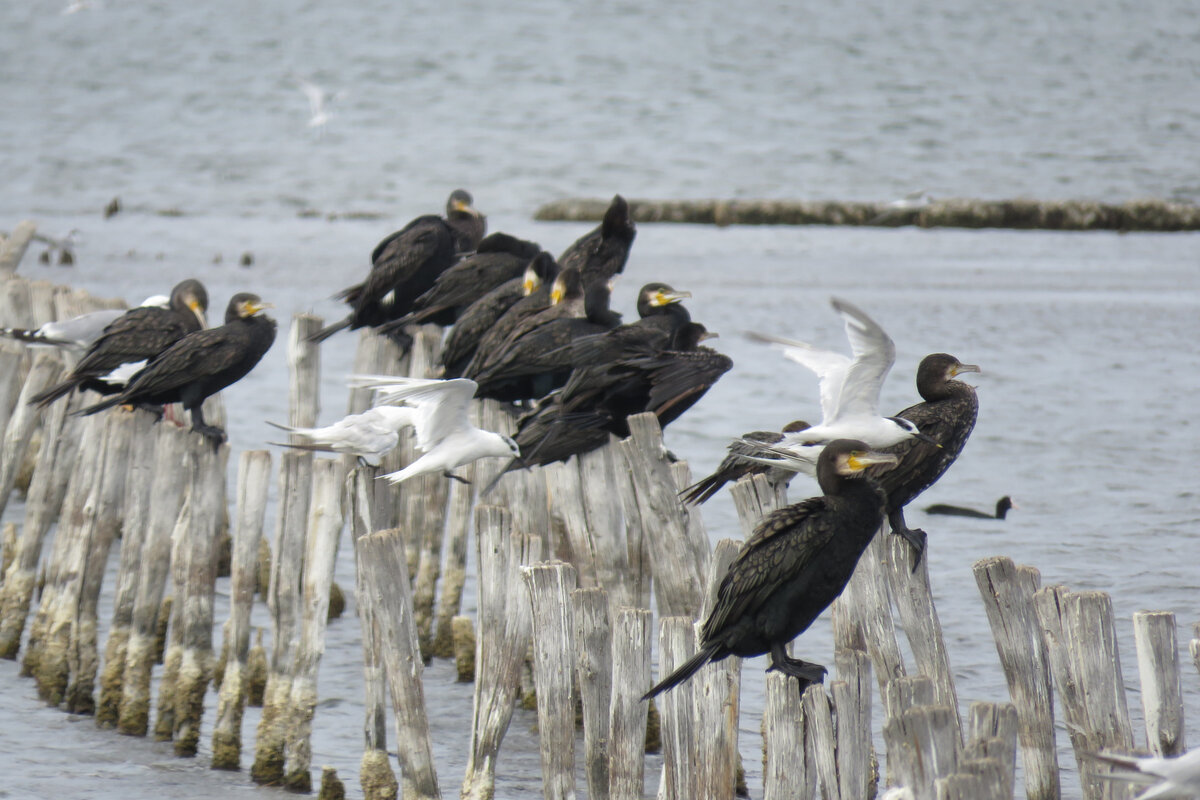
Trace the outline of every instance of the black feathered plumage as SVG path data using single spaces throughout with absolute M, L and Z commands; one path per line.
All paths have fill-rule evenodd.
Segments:
M 585 288 L 599 282 L 606 282 L 624 270 L 637 231 L 627 202 L 621 195 L 615 195 L 599 226 L 578 239 L 562 252 L 558 260 L 561 268 L 575 267 L 580 270 Z
M 681 491 L 680 496 L 685 503 L 700 505 L 715 494 L 727 483 L 734 482 L 747 475 L 764 474 L 773 483 L 787 484 L 796 473 L 748 460 L 747 456 L 758 456 L 762 449 L 748 445 L 745 441 L 774 445 L 782 441 L 786 433 L 798 432 L 810 427 L 808 422 L 797 420 L 787 424 L 781 432 L 769 431 L 756 431 L 744 434 L 727 447 L 728 454 L 713 473 Z

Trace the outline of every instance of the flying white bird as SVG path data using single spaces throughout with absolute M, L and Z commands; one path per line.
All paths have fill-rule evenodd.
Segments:
M 1096 775 L 1100 778 L 1125 781 L 1149 787 L 1133 800 L 1156 800 L 1160 798 L 1200 798 L 1200 750 L 1195 750 L 1176 757 L 1137 757 L 1107 753 L 1094 753 L 1094 758 L 1125 771 Z
M 329 94 L 320 86 L 312 82 L 299 77 L 294 77 L 293 79 L 306 96 L 309 104 L 310 116 L 307 127 L 317 129 L 319 133 L 331 119 L 333 115 L 327 106 L 342 96 L 340 92 Z
M 805 343 L 769 335 L 750 333 L 750 338 L 779 346 L 786 357 L 812 370 L 819 378 L 822 423 L 797 432 L 785 434 L 778 443 L 768 444 L 748 439 L 738 440 L 760 456 L 748 456 L 752 461 L 812 475 L 820 452 L 828 441 L 845 438 L 864 441 L 872 450 L 889 447 L 914 436 L 936 444 L 907 419 L 879 416 L 879 397 L 882 384 L 894 362 L 895 345 L 884 330 L 860 309 L 844 300 L 833 298 L 830 303 L 843 318 L 854 358 L 849 358 L 840 353 L 815 348 Z
M 35 346 L 55 347 L 80 352 L 85 351 L 101 334 L 110 323 L 126 313 L 126 309 L 102 309 L 64 320 L 48 322 L 35 330 L 16 328 L 0 328 L 0 336 L 14 339 Z M 141 305 L 145 307 L 152 306 L 167 308 L 169 304 L 169 298 L 162 295 L 155 295 L 147 298 Z
M 452 473 L 453 469 L 485 457 L 520 458 L 519 447 L 510 437 L 477 428 L 469 421 L 468 408 L 477 388 L 475 381 L 462 378 L 448 380 L 403 378 L 380 376 L 355 376 L 354 383 L 376 388 L 376 404 L 402 402 L 415 408 L 416 448 L 424 454 L 405 468 L 382 476 L 395 485 L 419 474 L 438 472 L 449 478 L 467 482 Z
M 286 426 L 268 421 L 269 425 L 287 431 L 297 437 L 300 441 L 289 443 L 269 442 L 276 445 L 310 451 L 333 452 L 354 455 L 370 466 L 379 466 L 383 457 L 397 446 L 401 429 L 415 424 L 417 410 L 411 407 L 389 406 L 377 406 L 361 413 L 348 416 L 328 426 L 307 428 Z

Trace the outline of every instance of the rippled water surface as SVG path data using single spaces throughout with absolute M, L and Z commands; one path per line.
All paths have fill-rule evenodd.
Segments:
M 31 215 L 53 236 L 78 228 L 74 269 L 25 263 L 21 272 L 136 301 L 191 274 L 204 279 L 217 306 L 242 288 L 261 292 L 285 323 L 296 310 L 339 316 L 330 296 L 362 275 L 375 242 L 413 215 L 439 209 L 450 187 L 468 186 L 495 229 L 533 238 L 557 253 L 588 226 L 530 222 L 535 206 L 561 195 L 889 199 L 919 187 L 938 195 L 1196 199 L 1200 189 L 1194 154 L 1200 99 L 1197 10 L 1186 2 L 971 8 L 913 0 L 899 4 L 766 5 L 746 10 L 729 4 L 462 3 L 447 7 L 198 4 L 192 8 L 114 3 L 68 15 L 46 2 L 6 8 L 0 32 L 0 175 L 0 229 Z M 895 411 L 915 401 L 914 370 L 923 354 L 945 350 L 980 366 L 980 422 L 958 464 L 915 505 L 946 502 L 984 507 L 1011 493 L 1021 506 L 1004 522 L 909 516 L 929 531 L 931 575 L 962 702 L 1008 698 L 970 567 L 979 558 L 1000 553 L 1041 569 L 1044 582 L 1112 592 L 1127 683 L 1137 685 L 1130 616 L 1139 609 L 1174 610 L 1184 628 L 1199 617 L 1196 395 L 1200 392 L 1200 239 L 1191 236 L 643 225 L 613 303 L 629 316 L 638 285 L 656 279 L 694 292 L 689 307 L 737 364 L 706 398 L 667 431 L 668 445 L 701 473 L 715 466 L 730 435 L 819 415 L 813 377 L 739 335 L 758 328 L 845 351 L 845 336 L 827 298 L 842 295 L 870 312 L 896 339 L 898 355 L 882 404 Z M 96 731 L 92 722 L 40 706 L 31 683 L 0 663 L 0 759 L 10 797 L 265 797 L 242 776 L 209 772 L 206 758 L 179 761 L 165 746 Z M 329 628 L 314 736 L 314 765 L 336 765 L 354 795 L 362 739 L 358 623 L 348 614 Z M 287 406 L 283 337 L 257 370 L 227 393 L 234 450 L 262 447 Z M 465 765 L 471 692 L 439 661 L 425 674 L 442 789 L 453 796 Z M 539 797 L 539 765 L 532 716 L 518 712 L 501 753 L 500 785 L 506 798 Z M 761 659 L 743 670 L 742 748 L 754 795 L 760 794 L 758 720 L 763 696 Z M 323 421 L 341 416 L 355 337 L 341 334 L 324 347 Z M 306 101 L 288 77 L 295 72 L 343 93 L 323 134 L 308 130 Z M 732 505 L 722 494 L 703 509 L 713 539 L 739 535 Z M 1183 676 L 1191 739 L 1200 735 L 1200 678 L 1185 662 Z M 826 619 L 799 640 L 807 658 L 833 660 Z M 380 220 L 299 218 L 301 210 L 383 212 Z M 105 222 L 98 211 L 116 194 L 127 210 Z M 352 586 L 351 561 L 342 553 L 338 582 Z M 804 497 L 816 487 L 800 478 L 791 495 Z

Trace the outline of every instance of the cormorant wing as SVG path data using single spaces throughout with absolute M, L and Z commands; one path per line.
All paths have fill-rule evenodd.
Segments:
M 860 309 L 844 300 L 833 298 L 831 303 L 836 311 L 843 316 L 853 358 L 838 397 L 833 418 L 823 419 L 823 423 L 850 416 L 861 416 L 875 417 L 879 415 L 879 397 L 882 384 L 895 360 L 895 347 L 893 341 L 882 328 Z
M 223 327 L 197 331 L 182 338 L 131 378 L 124 395 L 152 394 L 180 387 L 198 378 L 217 374 L 239 362 L 245 354 L 245 339 Z
M 816 348 L 806 343 L 772 335 L 751 332 L 747 335 L 753 340 L 777 345 L 785 357 L 807 368 L 818 376 L 823 423 L 831 421 L 837 413 L 838 401 L 851 366 L 851 359 L 840 353 Z
M 734 365 L 728 356 L 712 351 L 699 350 L 685 353 L 663 353 L 664 357 L 656 360 L 660 362 L 650 370 L 650 387 L 648 409 L 660 417 L 685 402 L 685 409 L 715 384 L 718 379 Z M 676 411 L 671 417 L 676 418 L 681 411 Z
M 139 307 L 126 312 L 108 325 L 76 367 L 75 372 L 80 375 L 95 369 L 105 372 L 123 363 L 142 360 L 157 355 L 179 340 L 185 332 L 182 322 L 174 312 L 156 307 Z
M 357 303 L 380 300 L 389 292 L 410 279 L 423 264 L 436 254 L 439 248 L 439 238 L 446 234 L 444 221 L 437 217 L 423 217 L 414 222 L 428 220 L 424 225 L 411 224 L 386 245 L 382 244 L 377 248 L 373 261 L 374 266 L 363 285 L 363 289 Z

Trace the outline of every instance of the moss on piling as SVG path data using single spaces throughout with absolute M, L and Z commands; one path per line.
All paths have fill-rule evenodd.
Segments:
M 161 603 L 156 621 L 154 651 L 154 664 L 163 664 L 166 647 L 167 635 L 173 604 L 173 597 L 165 597 Z
M 455 661 L 457 682 L 469 683 L 474 681 L 476 666 L 475 662 L 476 640 L 472 619 L 467 616 L 454 616 L 451 623 L 453 644 L 453 654 Z
M 345 787 L 343 783 L 338 776 L 336 771 L 333 767 L 323 766 L 322 770 L 320 788 L 318 796 L 318 800 L 344 800 L 346 796 Z
M 398 782 L 392 769 L 386 752 L 382 750 L 366 750 L 360 762 L 360 782 L 365 800 L 397 800 L 399 788 Z
M 176 683 L 175 696 L 176 710 L 174 724 L 175 739 L 173 748 L 177 757 L 194 757 L 197 752 L 204 708 L 204 700 L 209 681 L 211 655 L 201 651 L 194 653 L 185 653 Z
M 267 657 L 263 645 L 263 638 L 262 629 L 258 628 L 255 643 L 248 653 L 245 680 L 246 704 L 250 706 L 259 707 L 263 705 L 268 669 Z
M 265 598 L 269 589 L 272 557 L 270 546 L 266 538 L 260 538 L 258 555 L 256 563 L 256 593 Z
M 211 769 L 235 771 L 240 770 L 241 740 L 239 732 L 228 732 L 214 729 L 212 740 L 212 750 Z
M 174 739 L 177 707 L 176 695 L 183 658 L 182 648 L 177 645 L 168 648 L 163 660 L 164 668 L 160 682 L 154 733 L 156 741 L 164 742 Z
M 646 753 L 657 753 L 661 752 L 662 745 L 661 736 L 661 723 L 660 716 L 655 703 L 653 699 L 648 701 L 646 732 L 644 743 L 644 749 Z
M 345 594 L 337 582 L 331 582 L 330 597 L 327 616 L 327 622 L 339 618 L 345 612 L 346 602 Z
M 127 627 L 122 626 L 112 630 L 109 635 L 103 669 L 100 676 L 100 689 L 99 698 L 96 708 L 96 721 L 99 728 L 114 728 L 118 725 L 120 705 L 123 692 L 126 658 L 130 632 Z

